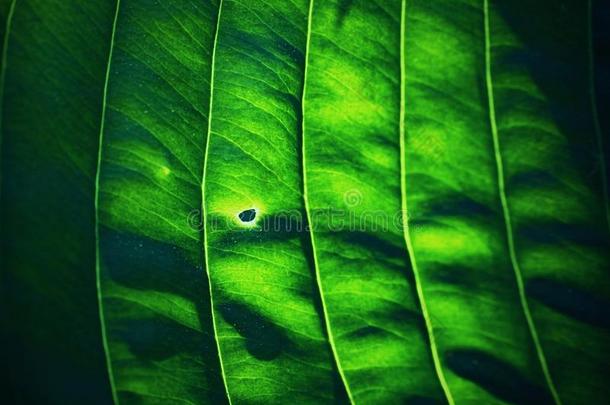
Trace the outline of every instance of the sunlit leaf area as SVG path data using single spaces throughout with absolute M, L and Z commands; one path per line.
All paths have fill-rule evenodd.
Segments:
M 610 405 L 610 3 L 606 0 L 0 0 L 0 403 L 68 405 L 226 404 L 473 405 Z

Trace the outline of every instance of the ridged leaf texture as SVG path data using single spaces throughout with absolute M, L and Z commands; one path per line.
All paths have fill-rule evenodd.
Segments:
M 596 97 L 596 76 L 609 74 L 595 66 L 593 26 L 596 5 L 590 1 L 410 0 L 1 0 L 2 66 L 0 71 L 2 360 L 9 403 L 141 403 L 568 404 L 601 404 L 610 402 L 607 374 L 610 361 L 610 221 L 608 199 L 606 113 Z

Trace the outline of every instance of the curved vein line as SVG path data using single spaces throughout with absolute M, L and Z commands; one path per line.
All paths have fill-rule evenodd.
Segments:
M 5 30 L 3 41 L 3 45 L 2 54 L 0 62 L 0 148 L 2 144 L 3 134 L 4 97 L 6 70 L 8 53 L 7 48 L 8 50 L 9 39 L 12 23 L 15 7 L 17 0 L 13 0 L 9 8 L 6 21 Z M 0 187 L 2 177 L 0 171 Z M 0 188 L 0 194 L 1 192 L 1 186 Z M 1 230 L 1 223 L 0 228 Z
M 410 235 L 408 219 L 408 215 L 406 185 L 406 172 L 405 117 L 406 91 L 405 35 L 406 33 L 406 0 L 402 0 L 401 10 L 400 31 L 400 110 L 399 127 L 400 149 L 401 205 L 403 229 L 403 236 L 406 246 L 413 271 L 417 294 L 429 339 L 430 348 L 436 373 L 446 398 L 450 405 L 454 405 L 454 401 L 445 377 L 440 360 L 431 319 L 428 311 Z
M 112 57 L 114 51 L 115 37 L 121 0 L 117 0 L 111 34 L 103 92 L 101 117 L 99 137 L 97 167 L 96 166 L 95 187 L 94 207 L 95 213 L 95 244 L 96 266 L 96 284 L 98 303 L 98 307 L 101 330 L 102 340 L 105 356 L 106 363 L 113 401 L 117 405 L 119 404 L 113 372 L 104 315 L 101 282 L 100 259 L 100 224 L 99 215 L 100 179 L 102 156 L 103 139 L 106 115 L 108 87 L 111 69 Z
M 303 89 L 301 99 L 301 146 L 303 193 L 304 208 L 306 213 L 307 223 L 309 226 L 309 232 L 313 258 L 316 282 L 320 298 L 322 310 L 332 354 L 339 374 L 351 404 L 354 404 L 354 400 L 337 352 L 329 317 L 320 275 L 318 259 L 317 259 L 315 239 L 312 227 L 312 221 L 308 198 L 307 175 L 306 157 L 305 128 L 305 105 L 308 67 L 310 48 L 312 25 L 312 20 L 314 0 L 310 0 L 309 4 L 304 68 Z
M 560 405 L 561 401 L 554 385 L 538 335 L 537 330 L 530 311 L 525 291 L 522 273 L 517 259 L 510 214 L 505 189 L 503 165 L 501 153 L 496 119 L 492 77 L 491 72 L 491 54 L 490 33 L 489 0 L 483 0 L 484 12 L 485 50 L 485 73 L 489 114 L 497 172 L 499 193 L 504 219 L 510 259 L 515 275 L 521 304 L 543 373 L 546 382 L 550 392 L 556 404 Z
M 207 167 L 210 145 L 212 118 L 214 89 L 216 58 L 216 54 L 221 16 L 223 4 L 223 0 L 220 0 L 218 10 L 215 29 L 212 53 L 210 79 L 210 90 L 207 131 L 205 145 L 202 179 L 201 180 L 201 205 L 204 261 L 204 266 L 208 283 L 210 302 L 210 309 L 213 329 L 223 383 L 228 404 L 232 404 L 231 398 L 229 392 L 220 345 L 219 338 L 214 310 L 213 291 L 209 267 L 208 246 L 206 216 L 206 195 L 205 190 L 207 174 Z
M 597 140 L 597 145 L 599 149 L 599 163 L 601 166 L 603 200 L 605 208 L 607 224 L 610 231 L 610 210 L 608 192 L 608 181 L 606 169 L 606 164 L 603 139 L 601 132 L 601 127 L 599 122 L 599 118 L 596 97 L 595 82 L 593 32 L 593 23 L 592 19 L 593 13 L 592 0 L 588 0 L 588 22 L 589 28 L 588 32 L 589 58 L 589 73 L 590 99 L 592 111 L 594 128 Z

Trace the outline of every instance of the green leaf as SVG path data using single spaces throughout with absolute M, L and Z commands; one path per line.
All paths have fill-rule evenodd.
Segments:
M 610 394 L 605 376 L 610 348 L 609 204 L 604 148 L 594 90 L 591 1 L 407 0 L 178 1 L 122 0 L 107 2 L 0 0 L 2 42 L 1 95 L 1 286 L 3 363 L 8 364 L 9 402 L 93 403 L 388 403 L 583 404 L 608 402 Z
M 15 1 L 11 0 L 0 0 L 0 45 L 0 54 L 3 60 L 5 59 L 4 52 L 5 47 L 7 39 L 6 32 L 10 30 L 14 8 Z M 1 64 L 4 65 L 4 63 Z
M 327 306 L 329 326 L 333 333 L 339 361 L 355 403 L 384 403 L 427 398 L 439 400 L 444 396 L 435 371 L 414 284 L 401 224 L 400 112 L 401 108 L 401 37 L 405 24 L 401 19 L 402 8 L 400 2 L 355 2 L 350 6 L 341 1 L 315 2 L 313 16 L 305 104 L 305 156 L 309 207 L 314 219 L 313 237 L 321 287 Z
M 412 245 L 412 259 L 420 287 L 420 300 L 427 309 L 427 322 L 434 338 L 440 365 L 452 398 L 459 403 L 470 397 L 486 403 L 522 402 L 526 398 L 535 398 L 540 402 L 548 400 L 548 393 L 524 311 L 527 303 L 521 299 L 516 281 L 517 270 L 511 264 L 500 197 L 492 128 L 486 86 L 486 42 L 484 2 L 435 2 L 413 1 L 406 11 L 405 62 L 405 196 L 409 217 L 408 237 Z
M 497 117 L 497 131 L 504 170 L 506 194 L 506 212 L 510 214 L 514 244 L 515 261 L 520 267 L 533 322 L 538 330 L 541 350 L 546 354 L 549 372 L 564 403 L 602 403 L 610 396 L 610 389 L 604 377 L 608 359 L 602 354 L 608 351 L 610 318 L 605 310 L 610 296 L 610 284 L 608 248 L 610 221 L 603 147 L 594 101 L 591 32 L 591 2 L 573 1 L 561 7 L 549 8 L 518 1 L 510 8 L 500 3 L 491 10 L 491 19 L 497 21 L 491 32 L 493 90 Z M 525 23 L 533 15 L 538 15 L 538 25 L 549 28 L 543 36 L 532 26 Z
M 203 268 L 203 245 L 201 231 L 198 226 L 201 203 L 201 185 L 210 93 L 211 58 L 218 6 L 177 1 L 160 3 L 149 0 L 117 2 L 104 101 L 104 115 L 100 138 L 101 145 L 97 203 L 99 218 L 98 232 L 100 296 L 111 378 L 114 382 L 115 402 L 221 402 L 226 399 L 212 322 L 207 282 Z
M 95 286 L 94 184 L 104 71 L 108 50 L 112 9 L 101 2 L 81 2 L 17 0 L 9 21 L 2 67 L 2 167 L 1 214 L 2 246 L 1 257 L 2 363 L 8 374 L 8 401 L 58 403 L 107 402 L 111 399 L 101 341 Z
M 606 316 L 594 307 L 607 300 L 607 275 L 599 272 L 607 262 L 608 227 L 598 219 L 604 217 L 603 184 L 588 87 L 587 6 L 579 2 L 561 7 L 490 5 L 427 5 L 415 1 L 407 13 L 406 59 L 406 196 L 409 208 L 413 254 L 421 280 L 422 300 L 427 306 L 441 364 L 455 402 L 474 397 L 490 403 L 500 400 L 511 402 L 546 401 L 580 403 L 584 397 L 595 403 L 609 394 L 602 382 L 600 363 L 587 353 L 598 353 L 608 347 L 608 335 L 603 329 Z M 527 23 L 532 15 L 544 15 L 535 26 Z M 573 27 L 573 32 L 555 29 L 555 25 Z M 562 120 L 574 120 L 560 128 Z M 592 277 L 583 276 L 585 267 Z M 591 349 L 582 349 L 585 340 Z M 518 28 L 531 30 L 520 34 Z
M 319 299 L 309 234 L 305 230 L 307 223 L 302 192 L 303 182 L 301 170 L 301 102 L 308 37 L 308 1 L 300 0 L 295 2 L 249 3 L 223 1 L 213 64 L 212 103 L 204 176 L 207 269 L 211 282 L 217 333 L 229 395 L 234 403 L 267 402 L 325 403 L 344 399 L 322 316 L 324 305 Z M 254 218 L 241 214 L 254 209 Z

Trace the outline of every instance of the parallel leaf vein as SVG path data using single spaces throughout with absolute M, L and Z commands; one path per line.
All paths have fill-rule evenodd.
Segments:
M 505 189 L 505 183 L 503 165 L 500 146 L 496 119 L 491 68 L 490 20 L 489 13 L 489 0 L 484 0 L 485 61 L 485 72 L 487 92 L 488 97 L 490 125 L 493 139 L 493 144 L 497 170 L 499 195 L 503 213 L 510 259 L 514 270 L 521 304 L 536 351 L 544 376 L 550 392 L 556 404 L 560 405 L 561 401 L 557 392 L 549 370 L 547 363 L 529 307 L 525 291 L 522 274 L 516 254 L 511 219 Z
M 406 79 L 405 44 L 406 24 L 406 0 L 402 0 L 401 12 L 400 33 L 400 108 L 399 125 L 401 194 L 403 235 L 413 271 L 416 289 L 427 331 L 431 352 L 436 373 L 447 400 L 450 405 L 454 405 L 454 401 L 450 390 L 445 378 L 443 370 L 441 365 L 433 328 L 422 286 L 410 235 L 408 219 L 406 184 L 406 144 L 405 125 Z
M 4 107 L 3 109 L 4 93 L 8 49 L 9 39 L 12 23 L 15 8 L 17 0 L 13 0 L 9 8 L 6 21 L 1 60 L 0 61 L 0 147 L 2 143 L 3 125 L 3 115 Z M 0 174 L 0 186 L 1 184 L 1 172 Z
M 218 354 L 218 358 L 227 400 L 230 404 L 232 403 L 228 387 L 226 374 L 220 346 L 219 337 L 216 319 L 214 311 L 214 307 L 212 281 L 210 275 L 208 251 L 207 228 L 206 219 L 207 214 L 206 209 L 206 194 L 205 190 L 207 174 L 207 167 L 210 145 L 213 105 L 215 75 L 216 59 L 216 55 L 223 4 L 223 0 L 220 0 L 217 14 L 212 53 L 210 79 L 210 91 L 207 132 L 204 155 L 203 170 L 201 182 L 201 194 L 202 198 L 201 205 L 203 242 L 204 258 L 204 265 L 208 281 L 211 315 L 215 342 Z
M 95 238 L 96 280 L 99 316 L 102 339 L 111 391 L 114 403 L 118 405 L 119 401 L 115 384 L 106 328 L 103 306 L 100 261 L 101 263 L 100 250 L 100 220 L 99 215 L 100 211 L 99 207 L 100 193 L 100 179 L 102 159 L 102 153 L 107 106 L 108 90 L 112 62 L 112 58 L 114 50 L 117 25 L 120 8 L 121 0 L 117 0 L 116 5 L 112 28 L 103 90 L 101 115 L 98 150 L 95 184 L 94 209 L 95 211 Z
M 312 224 L 311 211 L 309 205 L 307 181 L 307 172 L 305 132 L 305 104 L 307 84 L 307 76 L 310 48 L 314 0 L 310 0 L 309 5 L 305 56 L 303 88 L 301 101 L 302 127 L 301 141 L 302 165 L 303 196 L 304 206 L 308 224 Z M 342 382 L 344 386 L 349 399 L 352 404 L 354 403 L 353 396 L 348 383 L 338 355 L 334 339 L 332 328 L 329 317 L 320 275 L 319 266 L 316 250 L 315 237 L 312 229 L 309 230 L 315 272 L 316 284 L 317 284 L 325 323 L 332 354 Z
M 604 149 L 604 144 L 599 119 L 596 98 L 595 83 L 593 37 L 593 21 L 592 23 L 593 13 L 592 0 L 588 0 L 588 22 L 589 28 L 588 32 L 589 52 L 589 80 L 591 104 L 595 134 L 599 151 L 599 163 L 601 167 L 601 174 L 603 199 L 607 222 L 608 227 L 610 231 L 610 209 L 608 191 L 608 182 Z

